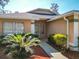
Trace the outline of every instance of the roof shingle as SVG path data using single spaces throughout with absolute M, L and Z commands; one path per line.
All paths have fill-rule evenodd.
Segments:
M 27 12 L 29 13 L 41 15 L 49 15 L 53 16 L 54 15 L 59 15 L 59 13 L 57 14 L 53 12 L 49 9 L 45 9 L 40 8 Z

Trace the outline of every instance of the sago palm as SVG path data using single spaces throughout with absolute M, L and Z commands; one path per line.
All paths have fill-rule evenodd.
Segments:
M 17 34 L 13 35 L 15 34 L 11 35 L 9 35 L 4 38 L 3 44 L 6 44 L 5 54 L 11 55 L 14 59 L 25 59 L 25 58 L 30 56 L 33 52 L 33 49 L 30 47 L 34 46 L 37 46 L 40 42 L 41 41 L 37 38 L 32 36 L 34 35 L 30 34 L 24 34 L 26 35 Z

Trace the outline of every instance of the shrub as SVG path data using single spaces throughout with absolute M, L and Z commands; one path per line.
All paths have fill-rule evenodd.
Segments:
M 5 36 L 6 35 L 0 35 L 0 39 L 3 39 Z
M 67 39 L 66 35 L 62 34 L 55 34 L 53 37 L 57 45 L 62 45 L 66 44 L 67 40 Z
M 3 37 L 4 39 L 5 35 L 0 35 L 0 47 L 3 47 L 2 43 L 3 41 Z
M 79 35 L 78 37 L 78 48 L 79 46 Z
M 56 43 L 53 37 L 55 34 L 51 34 L 53 35 L 49 35 L 48 40 L 50 42 L 54 44 L 56 44 Z
M 66 44 L 67 40 L 67 36 L 63 34 L 53 34 L 49 36 L 48 39 L 48 40 L 57 45 L 62 46 L 65 44 Z

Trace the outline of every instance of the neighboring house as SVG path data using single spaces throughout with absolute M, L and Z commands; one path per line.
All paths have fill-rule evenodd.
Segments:
M 78 39 L 77 39 L 79 35 L 79 11 L 77 10 L 73 10 L 63 14 L 60 14 L 57 12 L 54 13 L 54 12 L 48 9 L 44 9 L 38 8 L 40 9 L 36 9 L 25 13 L 17 13 L 19 12 L 15 13 L 5 14 L 0 14 L 0 33 L 3 34 L 8 34 L 17 33 L 30 32 L 34 33 L 38 35 L 39 35 L 40 38 L 45 39 L 51 34 L 58 33 L 62 33 L 67 35 L 67 46 L 76 51 L 78 50 Z

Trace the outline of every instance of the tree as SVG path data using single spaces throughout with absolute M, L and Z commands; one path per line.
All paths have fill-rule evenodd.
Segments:
M 51 8 L 53 11 L 58 11 L 58 7 L 59 7 L 57 3 L 51 3 L 52 7 L 51 5 Z
M 51 11 L 56 14 L 60 14 L 58 12 L 58 7 L 59 7 L 57 3 L 51 3 Z
M 1 8 L 0 9 L 1 9 L 3 13 L 5 13 L 4 10 L 5 5 L 7 5 L 9 1 L 10 0 L 0 0 L 0 4 Z

